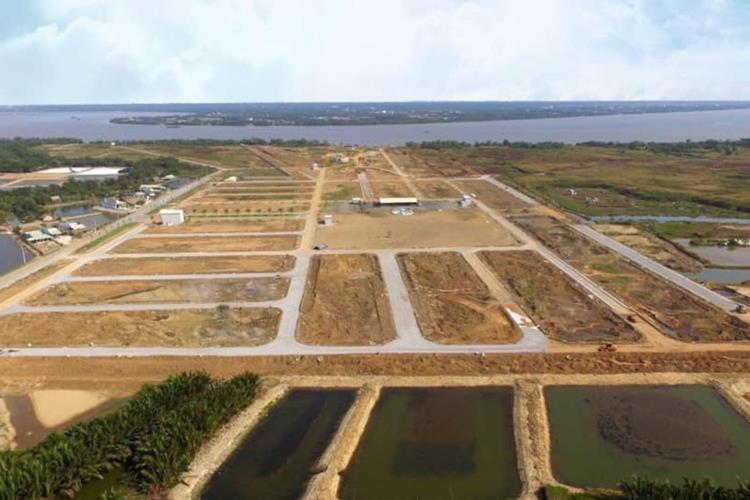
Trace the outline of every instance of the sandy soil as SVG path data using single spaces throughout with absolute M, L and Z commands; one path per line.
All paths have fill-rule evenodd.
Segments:
M 363 197 L 359 182 L 325 182 L 323 189 L 323 200 L 328 201 L 349 201 L 355 197 Z
M 62 259 L 39 270 L 23 278 L 4 288 L 0 289 L 0 303 L 4 302 L 28 288 L 34 284 L 51 275 L 70 264 L 71 261 L 67 259 Z
M 30 305 L 78 305 L 83 304 L 172 303 L 193 302 L 197 303 L 244 302 L 278 300 L 286 296 L 290 280 L 286 278 L 240 278 L 236 279 L 154 280 L 101 281 L 89 282 L 66 282 L 54 284 L 24 302 Z
M 550 337 L 565 342 L 601 342 L 605 341 L 630 342 L 638 340 L 640 336 L 628 323 L 615 314 L 604 304 L 590 297 L 585 290 L 534 251 L 520 251 L 518 252 L 481 252 L 481 258 L 493 271 L 505 288 L 513 293 L 515 302 L 522 306 L 527 315 Z
M 320 345 L 367 345 L 382 344 L 395 338 L 396 333 L 388 298 L 377 258 L 372 255 L 317 255 L 312 258 L 305 291 L 300 308 L 301 313 L 298 324 L 297 335 L 301 342 Z
M 389 212 L 375 212 L 364 214 L 335 214 L 333 226 L 322 226 L 317 229 L 315 243 L 325 243 L 334 249 L 366 249 L 488 246 L 505 246 L 518 244 L 514 238 L 503 228 L 480 211 L 471 209 L 469 210 L 450 210 L 431 212 L 416 212 L 410 216 L 393 215 Z
M 291 270 L 294 266 L 295 258 L 289 255 L 269 256 L 208 257 L 146 258 L 114 258 L 98 260 L 85 265 L 73 273 L 78 276 L 140 275 L 188 274 L 211 273 L 225 273 L 274 272 L 283 272 Z
M 242 252 L 257 251 L 290 250 L 297 248 L 300 238 L 296 236 L 228 236 L 224 237 L 216 236 L 208 237 L 196 237 L 195 239 L 182 237 L 174 238 L 165 237 L 161 238 L 136 238 L 130 239 L 114 248 L 111 252 L 116 254 L 139 253 L 179 253 L 202 252 Z
M 230 346 L 251 346 L 267 343 L 275 337 L 281 312 L 276 308 L 262 308 L 221 309 L 211 310 L 152 311 L 52 313 L 18 313 L 2 316 L 3 329 L 0 333 L 0 344 L 7 347 L 20 346 L 152 346 L 195 347 Z
M 440 343 L 455 344 L 494 344 L 516 342 L 520 337 L 520 333 L 505 311 L 504 307 L 492 297 L 486 285 L 461 255 L 455 252 L 444 252 L 440 253 L 417 253 L 399 254 L 398 260 L 422 334 L 429 340 Z
M 38 390 L 30 393 L 29 395 L 38 419 L 46 427 L 56 427 L 72 419 L 77 416 L 94 408 L 110 398 L 107 393 L 77 390 Z
M 218 219 L 203 218 L 199 219 L 188 219 L 186 224 L 174 226 L 165 226 L 157 225 L 150 227 L 144 231 L 145 233 L 168 234 L 201 233 L 210 233 L 219 232 L 223 233 L 236 232 L 277 232 L 298 231 L 304 228 L 304 220 L 300 219 L 291 219 L 287 218 L 281 219 Z
M 450 184 L 444 181 L 434 181 L 418 180 L 413 182 L 427 199 L 458 199 L 462 194 Z
M 699 272 L 703 266 L 699 261 L 681 251 L 677 247 L 650 234 L 642 232 L 632 225 L 610 224 L 595 224 L 595 229 L 600 232 L 666 266 L 681 272 Z
M 376 181 L 370 183 L 376 198 L 387 197 L 412 197 L 416 196 L 409 188 L 405 182 L 388 182 Z
M 15 435 L 15 430 L 11 424 L 10 413 L 7 408 L 3 399 L 0 396 L 0 452 L 11 449 Z
M 483 180 L 469 181 L 453 181 L 453 183 L 461 189 L 466 194 L 474 195 L 480 200 L 490 207 L 498 210 L 502 213 L 510 212 L 526 208 L 530 208 L 530 206 L 518 198 Z

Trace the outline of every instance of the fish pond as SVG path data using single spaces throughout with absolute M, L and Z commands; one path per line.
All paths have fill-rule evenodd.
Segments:
M 355 398 L 355 390 L 316 390 L 298 389 L 292 391 L 270 410 L 267 414 L 236 449 L 232 455 L 220 468 L 212 478 L 200 496 L 204 499 L 248 499 L 252 498 L 297 499 L 303 494 L 316 462 L 325 450 Z
M 513 390 L 509 387 L 489 388 L 395 388 L 383 389 L 349 467 L 343 474 L 339 496 L 343 499 L 392 498 L 513 498 L 522 491 L 518 473 L 513 428 Z
M 750 423 L 713 388 L 699 385 L 675 386 L 552 386 L 544 389 L 550 425 L 553 473 L 559 482 L 580 487 L 616 487 L 619 481 L 636 475 L 680 482 L 683 477 L 695 479 L 711 478 L 719 485 L 736 486 L 738 479 L 750 480 Z

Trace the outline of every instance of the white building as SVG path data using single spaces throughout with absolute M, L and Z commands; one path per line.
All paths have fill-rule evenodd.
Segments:
M 384 206 L 401 205 L 416 205 L 419 203 L 417 197 L 383 197 L 378 199 L 378 205 Z
M 162 224 L 166 226 L 170 226 L 182 224 L 185 221 L 184 212 L 182 209 L 162 209 L 159 213 L 161 220 Z
M 325 214 L 324 217 L 324 224 L 325 226 L 329 226 L 333 224 L 333 215 L 329 214 Z

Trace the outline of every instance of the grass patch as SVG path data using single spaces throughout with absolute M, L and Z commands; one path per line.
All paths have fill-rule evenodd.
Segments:
M 85 253 L 98 247 L 104 243 L 129 230 L 138 225 L 136 222 L 131 222 L 122 225 L 112 230 L 93 240 L 76 251 L 76 254 Z

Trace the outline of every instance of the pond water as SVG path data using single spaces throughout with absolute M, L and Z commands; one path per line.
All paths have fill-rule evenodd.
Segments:
M 690 244 L 690 239 L 686 238 L 678 238 L 673 241 L 692 253 L 718 266 L 735 266 L 739 267 L 746 266 L 750 267 L 750 247 L 705 246 Z
M 24 263 L 24 258 L 27 261 L 35 257 L 25 249 L 21 247 L 12 235 L 8 234 L 0 234 L 0 275 L 4 274 L 21 265 Z
M 750 282 L 750 269 L 737 269 L 715 268 L 704 268 L 700 273 L 691 273 L 685 274 L 692 280 L 710 283 L 725 284 L 739 284 L 747 282 Z
M 72 206 L 60 207 L 53 210 L 52 215 L 55 217 L 77 222 L 83 224 L 88 227 L 94 227 L 106 224 L 119 218 L 114 214 L 96 211 L 92 205 L 70 205 Z
M 212 139 L 244 139 L 248 138 L 315 139 L 335 143 L 371 145 L 399 145 L 409 141 L 452 140 L 475 141 L 555 141 L 572 143 L 593 140 L 630 142 L 635 140 L 665 142 L 710 139 L 737 139 L 750 136 L 750 110 L 731 110 L 620 115 L 476 122 L 386 125 L 334 126 L 186 126 L 170 128 L 159 125 L 138 125 L 112 124 L 108 120 L 117 117 L 156 115 L 163 113 L 94 111 L 0 111 L 0 137 L 74 137 L 86 140 L 142 140 L 207 138 Z
M 522 489 L 517 469 L 513 424 L 513 390 L 509 387 L 491 388 L 400 388 L 384 389 L 375 407 L 350 465 L 343 475 L 339 495 L 341 499 L 394 498 L 506 498 L 517 496 Z
M 680 386 L 558 386 L 544 388 L 550 424 L 553 474 L 560 482 L 579 487 L 615 487 L 619 481 L 636 475 L 680 482 L 683 477 L 695 479 L 712 478 L 718 485 L 737 486 L 737 477 L 750 481 L 750 424 L 717 392 L 708 386 L 684 385 Z
M 292 390 L 286 397 L 272 408 L 267 415 L 238 447 L 212 478 L 200 497 L 204 499 L 248 499 L 252 498 L 297 499 L 302 494 L 310 477 L 312 468 L 336 432 L 343 417 L 355 398 L 355 390 L 300 390 Z

